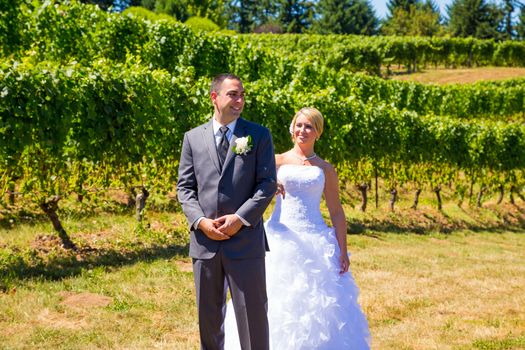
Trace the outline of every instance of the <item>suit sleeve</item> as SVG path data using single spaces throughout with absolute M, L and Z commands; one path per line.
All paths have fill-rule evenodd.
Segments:
M 259 144 L 256 149 L 256 183 L 253 194 L 235 213 L 244 219 L 254 226 L 258 223 L 267 207 L 275 194 L 277 188 L 275 158 L 274 149 L 271 134 L 267 129 L 263 129 L 264 133 L 260 140 Z
M 189 143 L 187 132 L 184 137 L 178 173 L 177 192 L 178 199 L 189 224 L 191 230 L 195 222 L 201 217 L 206 217 L 198 201 L 198 197 L 197 193 L 198 187 L 197 180 L 195 175 L 193 158 L 190 141 Z

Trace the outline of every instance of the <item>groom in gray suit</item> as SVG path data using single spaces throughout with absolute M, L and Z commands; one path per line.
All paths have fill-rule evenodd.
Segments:
M 190 255 L 193 259 L 193 268 L 197 299 L 201 349 L 224 349 L 224 323 L 226 294 L 229 287 L 234 307 L 242 349 L 269 349 L 269 340 L 264 256 L 268 246 L 262 220 L 262 215 L 276 191 L 276 174 L 273 144 L 269 130 L 259 125 L 239 118 L 244 106 L 244 89 L 241 80 L 233 74 L 220 74 L 211 82 L 210 97 L 215 109 L 212 120 L 187 132 L 184 136 L 177 187 L 178 197 L 190 226 Z

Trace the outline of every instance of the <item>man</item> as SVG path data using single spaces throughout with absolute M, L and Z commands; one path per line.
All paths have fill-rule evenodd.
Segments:
M 269 349 L 269 343 L 264 255 L 268 248 L 262 220 L 262 215 L 276 191 L 276 172 L 273 145 L 270 132 L 266 128 L 240 118 L 244 105 L 244 89 L 240 78 L 231 74 L 221 74 L 213 79 L 210 91 L 210 97 L 214 107 L 214 112 L 212 120 L 187 132 L 184 137 L 177 185 L 178 197 L 190 226 L 190 255 L 193 259 L 193 268 L 197 299 L 201 349 L 222 349 L 224 345 L 224 324 L 226 293 L 229 286 L 235 311 L 241 346 L 245 349 Z

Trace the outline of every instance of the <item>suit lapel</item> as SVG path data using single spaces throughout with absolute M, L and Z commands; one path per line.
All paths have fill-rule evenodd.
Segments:
M 223 166 L 223 173 L 225 168 L 229 166 L 229 165 L 235 157 L 236 155 L 233 151 L 233 147 L 235 144 L 235 140 L 238 138 L 243 137 L 247 135 L 246 124 L 245 124 L 243 119 L 239 118 L 236 123 L 232 138 L 230 142 L 230 146 Z
M 213 125 L 211 119 L 209 123 L 205 124 L 203 132 L 203 136 L 208 152 L 217 171 L 220 175 L 220 169 L 218 156 L 216 146 L 215 140 L 215 136 L 213 130 Z

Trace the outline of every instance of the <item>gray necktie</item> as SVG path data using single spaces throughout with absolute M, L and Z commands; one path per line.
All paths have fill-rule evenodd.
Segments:
M 220 128 L 221 136 L 217 150 L 218 153 L 220 168 L 222 172 L 222 167 L 226 158 L 229 146 L 229 142 L 227 136 L 226 136 L 229 129 L 225 126 L 221 126 Z

